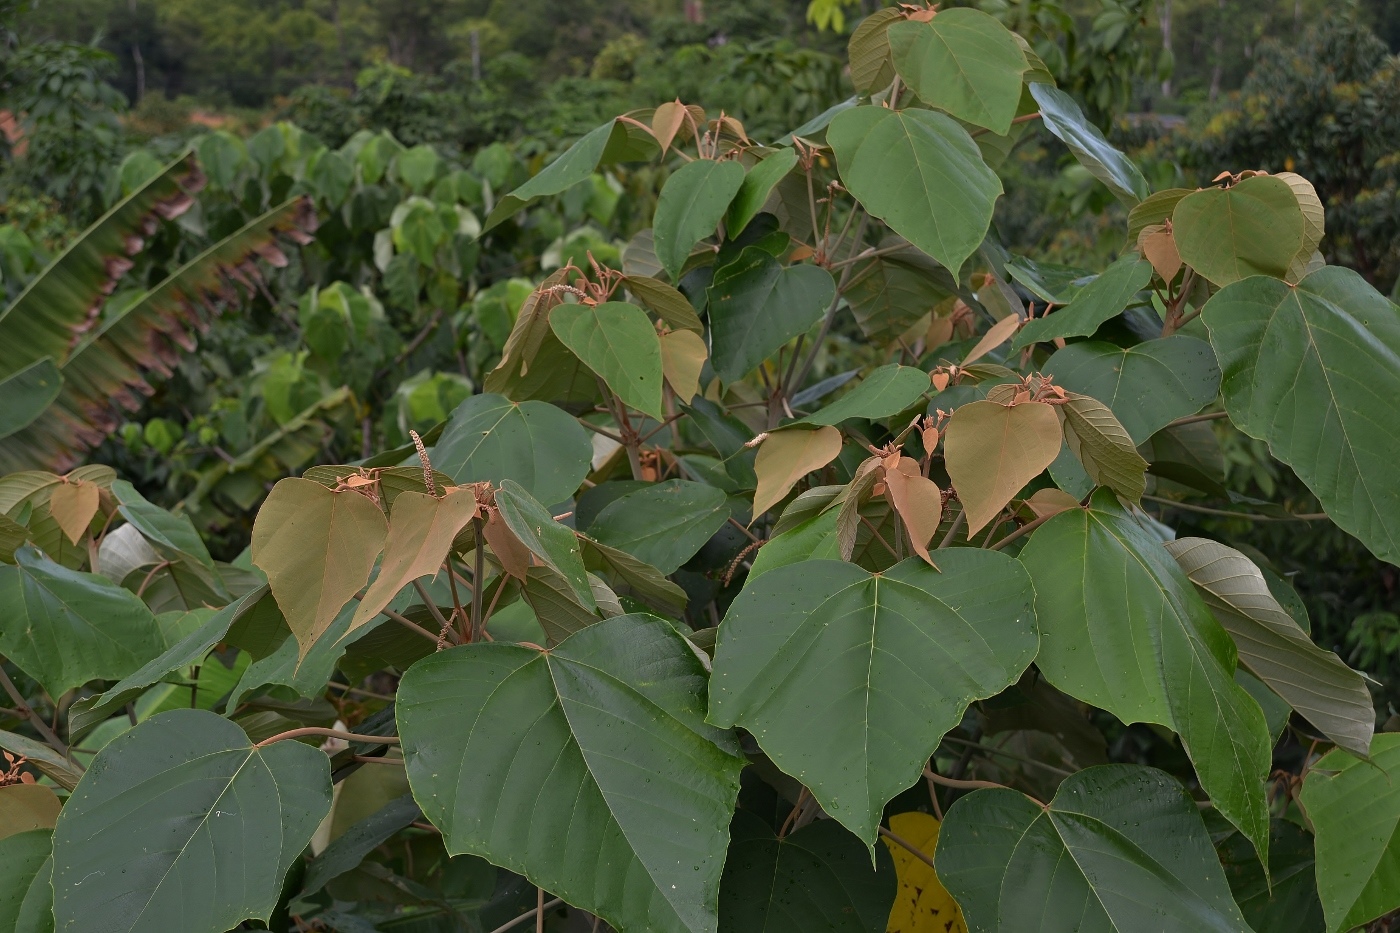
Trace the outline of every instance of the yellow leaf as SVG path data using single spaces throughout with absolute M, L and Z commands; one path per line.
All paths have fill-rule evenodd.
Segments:
M 945 465 L 967 517 L 968 535 L 973 534 L 993 520 L 1020 490 L 1054 461 L 1062 446 L 1062 431 L 1059 419 L 1053 407 L 1043 402 L 1029 402 L 1009 407 L 985 400 L 964 404 L 957 409 L 944 434 Z
M 78 480 L 62 482 L 54 487 L 49 504 L 51 514 L 69 540 L 76 545 L 82 539 L 98 509 L 99 503 L 99 489 L 95 483 Z
M 994 324 L 969 353 L 960 365 L 965 367 L 979 359 L 984 355 L 1012 338 L 1021 323 L 1021 318 L 1017 315 L 1011 314 Z
M 755 462 L 755 471 L 758 480 L 752 516 L 759 517 L 784 498 L 796 483 L 806 474 L 825 466 L 839 455 L 841 448 L 841 434 L 835 427 L 824 426 L 815 430 L 793 429 L 773 432 L 761 443 Z
M 907 457 L 901 457 L 895 469 L 885 469 L 886 496 L 903 522 L 911 546 L 917 554 L 931 565 L 936 566 L 930 555 L 927 547 L 939 527 L 942 511 L 942 494 L 935 482 L 921 475 L 917 462 Z
M 704 340 L 700 335 L 688 330 L 675 330 L 660 336 L 663 375 L 680 401 L 689 403 L 699 391 L 699 378 L 708 354 Z
M 967 933 L 967 928 L 957 904 L 943 886 L 932 868 L 902 846 L 885 836 L 884 841 L 893 858 L 899 885 L 887 926 L 887 933 Z M 941 824 L 931 815 L 919 812 L 896 814 L 890 818 L 890 831 L 929 856 L 934 853 Z

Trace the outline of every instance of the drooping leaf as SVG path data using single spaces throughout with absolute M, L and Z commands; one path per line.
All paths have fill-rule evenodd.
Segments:
M 744 167 L 736 162 L 699 159 L 684 165 L 667 179 L 659 196 L 653 221 L 654 245 L 657 258 L 673 281 L 678 281 L 681 270 L 698 240 L 713 234 L 745 178 Z
M 53 905 L 53 893 L 50 880 L 52 868 L 52 830 L 37 829 L 0 838 L 0 928 L 15 933 L 54 933 Z
M 837 115 L 828 129 L 828 140 L 835 152 L 845 185 L 869 213 L 885 221 L 899 235 L 955 273 L 980 245 L 988 230 L 996 198 L 1003 192 L 999 178 L 985 164 L 976 145 L 965 129 L 947 115 L 923 110 L 892 111 L 877 106 L 855 107 Z
M 1026 60 L 1012 33 L 993 16 L 973 8 L 958 8 L 941 11 L 927 22 L 907 21 L 890 25 L 886 33 L 897 73 L 921 100 L 959 119 L 1002 135 L 1008 134 L 1020 100 Z
M 1125 429 L 1109 409 L 1098 400 L 1068 392 L 1069 397 L 1060 410 L 1064 417 L 1064 436 L 1066 444 L 1095 484 L 1106 486 L 1129 500 L 1139 501 L 1145 489 L 1145 476 L 1148 466 Z
M 578 534 L 578 538 L 585 556 L 585 566 L 608 577 L 618 589 L 626 588 L 640 601 L 670 616 L 681 616 L 689 599 L 684 590 L 651 565 L 634 557 L 626 551 L 603 544 L 586 535 Z
M 1286 182 L 1269 176 L 1253 176 L 1229 188 L 1207 188 L 1188 195 L 1177 204 L 1172 215 L 1174 240 L 1182 260 L 1211 282 L 1221 287 L 1254 275 L 1284 276 L 1303 242 L 1305 223 L 1297 198 Z
M 0 652 L 38 682 L 53 699 L 94 679 L 120 679 L 134 671 L 165 647 L 153 614 L 137 596 L 103 577 L 64 568 L 27 544 L 15 552 L 16 565 L 0 565 Z
M 1055 352 L 1042 368 L 1061 387 L 1097 400 L 1108 406 L 1135 444 L 1140 444 L 1175 420 L 1195 413 L 1215 398 L 1220 386 L 1220 371 L 1210 346 L 1198 339 L 1180 334 L 1148 341 L 1125 350 L 1107 343 L 1090 341 L 1075 343 Z
M 1329 933 L 1340 933 L 1355 928 L 1400 907 L 1400 735 L 1385 733 L 1372 739 L 1370 761 L 1361 761 L 1343 749 L 1334 750 L 1311 766 L 1300 799 L 1316 832 L 1317 884 Z
M 75 786 L 83 773 L 82 768 L 63 756 L 46 744 L 14 733 L 0 731 L 0 747 L 17 755 L 22 755 L 27 758 L 30 764 L 61 787 L 70 790 Z
M 1326 926 L 1318 893 L 1313 836 L 1292 822 L 1275 818 L 1272 823 L 1269 851 L 1270 871 L 1266 877 L 1250 842 L 1237 832 L 1216 845 L 1234 898 L 1246 920 L 1254 930 L 1275 933 L 1324 933 Z
M 594 596 L 602 613 L 586 609 L 578 604 L 567 581 L 548 567 L 530 567 L 522 588 L 522 597 L 534 612 L 548 645 L 556 645 L 572 634 L 605 618 L 624 614 L 615 593 L 597 576 L 589 573 L 588 580 Z
M 760 819 L 743 810 L 738 810 L 730 829 L 730 844 L 724 870 L 719 907 L 720 928 L 728 933 L 784 933 L 799 930 L 820 930 L 832 933 L 884 933 L 895 886 L 894 865 L 882 849 L 877 849 L 875 862 L 858 839 L 831 820 L 818 820 L 780 838 Z
M 561 303 L 560 286 L 566 285 L 571 274 L 570 269 L 560 269 L 544 280 L 526 300 L 517 317 L 503 349 L 500 363 L 486 375 L 483 386 L 486 392 L 501 395 L 518 402 L 534 399 L 550 401 L 590 401 L 597 396 L 596 378 L 555 336 L 549 323 L 552 310 Z
M 515 214 L 538 198 L 561 193 L 590 177 L 602 159 L 605 151 L 615 137 L 625 134 L 625 128 L 617 121 L 611 120 L 582 136 L 565 152 L 528 181 L 500 199 L 482 226 L 482 233 L 487 232 Z
M 516 872 L 573 905 L 594 913 L 619 929 L 655 930 L 661 933 L 713 933 L 716 929 L 719 885 L 741 762 L 733 737 L 704 725 L 705 672 L 691 648 L 669 624 L 650 616 L 625 615 L 587 627 L 547 653 L 509 644 L 473 644 L 436 653 L 411 667 L 400 684 L 396 713 L 414 796 L 452 854 L 472 853 Z
M 1293 172 L 1281 172 L 1274 176 L 1289 185 L 1298 201 L 1304 220 L 1304 232 L 1302 244 L 1290 264 L 1287 276 L 1289 282 L 1298 282 L 1307 274 L 1308 266 L 1319 246 L 1325 233 L 1325 211 L 1321 200 L 1313 185 L 1305 178 Z
M 456 409 L 433 452 L 434 466 L 452 476 L 459 484 L 487 481 L 498 484 L 509 476 L 542 502 L 552 504 L 566 500 L 573 495 L 589 471 L 593 448 L 586 432 L 573 417 L 553 405 L 537 401 L 515 403 L 496 395 L 484 394 L 468 398 Z
M 474 492 L 468 488 L 460 488 L 440 498 L 412 492 L 398 496 L 393 506 L 379 574 L 369 587 L 355 612 L 349 629 L 353 632 L 378 615 L 401 589 L 413 581 L 439 573 L 457 534 L 479 513 Z
M 554 520 L 546 508 L 530 495 L 528 491 L 512 480 L 505 480 L 496 494 L 496 503 L 501 518 L 519 541 L 544 564 L 567 581 L 577 602 L 586 609 L 595 609 L 596 605 L 583 563 L 578 543 L 572 531 Z
M 1039 105 L 1043 126 L 1067 145 L 1076 159 L 1107 187 L 1126 206 L 1131 208 L 1148 197 L 1149 187 L 1139 169 L 1128 157 L 1108 143 L 1099 129 L 1090 122 L 1070 95 L 1049 84 L 1036 82 L 1029 85 L 1029 91 Z
M 300 895 L 304 897 L 319 891 L 329 881 L 355 868 L 365 857 L 400 830 L 421 817 L 421 811 L 409 794 L 395 799 L 369 816 L 354 823 L 348 830 L 333 841 L 309 864 Z
M 1195 804 L 1172 777 L 1155 769 L 1131 765 L 1102 765 L 1067 777 L 1046 809 L 1010 789 L 979 789 L 958 800 L 949 811 L 941 831 L 935 858 L 942 881 L 958 901 L 972 930 L 1091 930 L 1118 933 L 1152 930 L 1161 933 L 1246 933 L 1249 929 L 1234 901 Z
M 636 297 L 637 302 L 655 313 L 672 328 L 694 332 L 698 335 L 703 335 L 704 327 L 691 303 L 684 294 L 670 285 L 655 278 L 639 275 L 628 275 L 623 280 L 624 286 Z
M 1013 339 L 1012 350 L 1019 350 L 1034 343 L 1066 337 L 1091 335 L 1106 321 L 1122 312 L 1151 280 L 1152 264 L 1134 253 L 1126 253 L 1099 276 L 1078 292 L 1069 305 L 1048 315 L 1028 322 Z
M 790 148 L 784 148 L 770 153 L 749 170 L 728 208 L 725 220 L 727 234 L 731 239 L 740 235 L 748 224 L 762 209 L 773 189 L 794 167 L 798 160 L 797 152 Z
M 0 439 L 5 438 L 28 426 L 40 417 L 61 392 L 63 381 L 62 374 L 49 357 L 44 357 L 13 373 L 0 378 L 0 397 L 6 398 L 6 405 L 0 412 Z
M 918 556 L 936 567 L 927 547 L 940 525 L 942 513 L 942 492 L 936 483 L 921 474 L 918 463 L 909 457 L 901 457 L 895 469 L 886 468 L 884 478 L 887 498 L 899 517 L 910 545 Z
M 688 330 L 675 330 L 660 336 L 662 368 L 665 379 L 679 401 L 689 403 L 700 391 L 700 379 L 705 363 L 708 359 L 708 349 L 703 338 L 698 334 Z
M 746 246 L 739 258 L 719 269 L 709 289 L 711 358 L 717 374 L 727 383 L 737 382 L 792 338 L 807 332 L 823 315 L 835 295 L 835 283 L 830 273 L 817 265 L 803 264 L 784 267 L 764 249 Z
M 888 31 L 890 25 L 902 19 L 901 10 L 892 7 L 877 10 L 865 17 L 853 32 L 848 44 L 848 54 L 851 81 L 858 93 L 869 95 L 884 89 L 890 85 L 896 74 L 892 56 Z
M 1207 303 L 1202 315 L 1224 372 L 1222 391 L 1232 422 L 1249 436 L 1267 441 L 1273 455 L 1288 465 L 1316 496 L 1336 524 L 1359 539 L 1381 559 L 1400 563 L 1400 489 L 1394 481 L 1395 466 L 1400 460 L 1400 414 L 1393 402 L 1400 390 L 1400 311 L 1352 270 L 1328 266 L 1310 275 L 1296 286 L 1260 276 L 1223 289 Z
M 893 860 L 899 884 L 894 904 L 890 911 L 887 928 L 888 933 L 968 933 L 960 908 L 939 879 L 936 871 L 900 844 L 887 837 L 883 840 Z M 890 831 L 929 857 L 934 853 L 941 828 L 941 822 L 929 814 L 918 812 L 894 814 L 889 819 Z
M 771 433 L 760 445 L 755 463 L 758 484 L 754 499 L 753 516 L 761 516 L 784 498 L 796 483 L 807 474 L 826 466 L 839 455 L 842 443 L 841 433 L 834 427 L 824 426 L 813 430 L 788 430 Z
M 385 542 L 388 529 L 384 514 L 372 500 L 354 491 L 336 492 L 302 477 L 280 480 L 259 510 L 253 529 L 251 551 L 253 564 L 266 573 L 274 597 L 298 643 L 301 658 L 325 634 L 341 610 L 366 583 Z
M 164 560 L 169 561 L 171 575 L 188 608 L 217 607 L 229 603 L 230 596 L 204 543 L 187 514 L 176 515 L 150 503 L 128 481 L 116 480 L 110 487 L 119 505 L 118 512 L 149 541 Z
M 930 389 L 929 375 L 920 369 L 894 364 L 887 364 L 872 371 L 853 389 L 835 402 L 800 420 L 798 424 L 825 425 L 837 425 L 850 418 L 874 420 L 891 416 L 906 410 Z
M 323 752 L 292 740 L 256 748 L 237 725 L 208 711 L 171 710 L 140 723 L 104 746 L 64 807 L 54 834 L 55 913 L 58 929 L 81 929 L 101 916 L 103 929 L 115 931 L 226 930 L 251 917 L 267 921 L 278 901 L 284 876 L 303 850 L 332 803 L 329 761 Z
M 657 568 L 664 574 L 672 573 L 693 556 L 729 518 L 728 500 L 722 490 L 701 483 L 683 480 L 667 480 L 620 497 L 602 510 L 589 528 L 590 535 L 601 543 L 620 549 Z
M 1233 643 L 1166 549 L 1121 508 L 1111 492 L 1100 491 L 1087 509 L 1073 509 L 1055 516 L 1034 532 L 1019 557 L 1036 584 L 1036 612 L 1043 639 L 1036 665 L 1054 686 L 1076 698 L 1109 711 L 1125 723 L 1152 722 L 1176 730 L 1202 784 L 1218 809 L 1266 856 L 1269 824 L 1262 783 L 1270 767 L 1270 740 L 1260 706 L 1233 679 L 1236 660 Z
M 1333 741 L 1360 756 L 1367 756 L 1375 723 L 1374 706 L 1363 676 L 1347 667 L 1336 654 L 1318 647 L 1276 600 L 1259 568 L 1241 552 L 1205 538 L 1185 537 L 1168 543 L 1164 546 L 1195 585 L 1215 615 L 1235 641 L 1240 662 Z
M 825 811 L 873 847 L 884 804 L 916 781 L 930 755 L 974 698 L 991 696 L 1017 680 L 1035 654 L 1037 642 L 1029 578 L 1015 560 L 996 552 L 965 548 L 939 551 L 939 572 L 917 558 L 904 561 L 878 576 L 843 561 L 805 561 L 771 570 L 750 582 L 733 602 L 720 627 L 711 686 L 710 722 L 745 727 L 777 766 L 809 788 Z
M 950 478 L 967 515 L 968 533 L 973 534 L 993 520 L 1029 481 L 1046 469 L 1059 453 L 1062 442 L 1062 429 L 1053 407 L 1041 402 L 1029 402 L 1009 407 L 984 399 L 958 407 L 944 434 L 945 461 Z
M 654 327 L 641 309 L 627 302 L 609 301 L 591 307 L 583 304 L 561 305 L 554 310 L 550 319 L 551 327 L 557 337 L 616 393 L 624 403 L 658 420 L 662 419 L 662 365 L 661 346 Z

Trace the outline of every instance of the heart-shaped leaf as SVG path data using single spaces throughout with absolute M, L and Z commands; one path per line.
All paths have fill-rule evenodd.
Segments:
M 969 403 L 958 407 L 944 434 L 945 463 L 951 480 L 967 516 L 968 533 L 973 534 L 995 518 L 1020 490 L 1054 461 L 1062 446 L 1062 428 L 1053 407 L 1039 401 L 1010 406 L 984 400 Z
M 1043 635 L 1036 666 L 1053 685 L 1080 700 L 1111 712 L 1124 722 L 1152 722 L 1175 729 L 1193 763 L 1202 787 L 1226 816 L 1266 855 L 1269 829 L 1263 782 L 1270 765 L 1270 740 L 1261 708 L 1234 680 L 1235 651 L 1229 637 L 1167 551 L 1120 507 L 1111 491 L 1096 493 L 1091 508 L 1062 512 L 1037 529 L 1019 556 L 1035 583 L 1037 618 Z
M 1173 237 L 1182 260 L 1211 282 L 1222 287 L 1253 275 L 1284 276 L 1303 243 L 1305 222 L 1297 197 L 1287 183 L 1275 177 L 1253 176 L 1229 188 L 1206 188 L 1184 197 L 1173 211 Z
M 979 247 L 989 227 L 996 198 L 1003 192 L 999 178 L 985 163 L 978 148 L 965 129 L 948 115 L 922 110 L 897 111 L 863 105 L 842 112 L 833 119 L 826 135 L 837 157 L 844 184 L 869 213 L 887 222 L 893 230 L 956 274 L 966 259 Z
M 397 696 L 396 713 L 413 794 L 452 854 L 473 853 L 516 872 L 573 905 L 597 914 L 617 928 L 685 933 L 715 932 L 720 879 L 742 760 L 732 736 L 704 725 L 705 671 L 692 649 L 668 623 L 650 616 L 625 615 L 587 627 L 548 652 L 502 643 L 459 646 L 422 659 L 405 674 Z
M 623 550 L 666 574 L 672 573 L 698 552 L 729 518 L 729 508 L 724 491 L 701 483 L 682 480 L 667 480 L 624 495 L 605 507 L 589 527 L 590 535 L 601 543 Z
M 794 429 L 771 433 L 760 446 L 755 463 L 758 485 L 754 499 L 753 515 L 758 518 L 783 499 L 797 482 L 806 475 L 827 465 L 840 454 L 842 442 L 841 433 L 835 427 L 826 426 L 813 430 Z
M 737 382 L 792 338 L 806 332 L 820 320 L 835 296 L 835 284 L 830 272 L 818 266 L 806 264 L 785 267 L 759 247 L 746 247 L 736 260 L 718 269 L 709 290 L 711 358 L 717 374 L 726 382 Z
M 656 256 L 673 281 L 677 281 L 692 249 L 699 240 L 714 233 L 745 178 L 743 166 L 736 162 L 699 159 L 682 166 L 667 179 L 659 196 L 653 221 L 654 245 Z
M 466 399 L 454 412 L 432 454 L 434 466 L 453 477 L 460 484 L 487 481 L 498 484 L 509 476 L 541 501 L 552 505 L 570 499 L 589 471 L 593 449 L 587 433 L 573 417 L 553 405 L 535 400 L 516 404 L 498 395 L 484 394 Z
M 911 247 L 861 263 L 848 283 L 844 295 L 863 334 L 873 342 L 881 346 L 893 344 L 938 305 L 958 291 L 958 285 L 944 268 Z M 892 244 L 882 243 L 882 249 Z
M 1075 158 L 1097 178 L 1126 206 L 1132 207 L 1148 197 L 1149 187 L 1141 172 L 1127 156 L 1107 142 L 1101 131 L 1089 121 L 1071 96 L 1050 84 L 1036 82 L 1028 85 L 1029 91 L 1039 106 L 1042 122 L 1049 131 L 1067 145 Z
M 1092 335 L 1104 322 L 1121 313 L 1148 284 L 1152 276 L 1152 264 L 1135 253 L 1126 253 L 1099 276 L 1078 292 L 1069 305 L 1050 314 L 1027 322 L 1013 340 L 1012 349 L 1019 350 L 1034 343 L 1066 337 Z
M 1180 334 L 1148 341 L 1125 350 L 1107 343 L 1090 341 L 1075 343 L 1055 352 L 1042 367 L 1062 387 L 1106 404 L 1137 445 L 1175 420 L 1195 413 L 1215 398 L 1220 386 L 1220 371 L 1210 346 L 1199 339 Z
M 103 929 L 115 931 L 227 930 L 250 918 L 268 920 L 279 899 L 284 878 L 331 807 L 330 760 L 320 750 L 290 740 L 259 748 L 231 721 L 203 710 L 174 710 L 151 717 L 110 742 L 101 750 L 63 808 L 54 835 L 55 915 L 58 929 L 84 928 L 101 916 Z
M 661 346 L 654 326 L 641 309 L 627 302 L 609 301 L 591 307 L 583 304 L 564 304 L 553 310 L 550 321 L 553 332 L 565 345 L 612 389 L 624 403 L 659 420 L 664 417 L 661 407 L 662 387 L 662 365 Z
M 1172 777 L 1155 769 L 1129 765 L 1104 765 L 1081 771 L 1065 779 L 1047 808 L 1010 789 L 980 789 L 958 800 L 949 811 L 940 834 L 936 856 L 940 878 L 958 900 L 972 930 L 1094 930 L 1109 933 L 1139 933 L 1150 929 L 1162 933 L 1246 933 L 1250 929 L 1238 910 L 1195 804 Z
M 688 330 L 675 330 L 659 336 L 663 376 L 678 400 L 689 403 L 700 391 L 700 380 L 708 355 L 708 349 L 703 338 L 698 334 Z
M 921 100 L 961 120 L 990 130 L 995 136 L 1008 134 L 1020 100 L 1026 60 L 1013 34 L 994 17 L 975 8 L 957 8 L 941 11 L 927 22 L 911 20 L 890 25 L 886 33 L 897 73 Z
M 1016 560 L 994 551 L 951 549 L 938 552 L 939 572 L 916 557 L 875 575 L 844 561 L 805 561 L 771 570 L 749 583 L 731 605 L 719 630 L 711 689 L 710 722 L 745 727 L 780 769 L 806 784 L 825 811 L 873 847 L 884 804 L 917 780 L 930 755 L 972 700 L 993 695 L 1015 681 L 1034 656 L 1037 644 L 1030 581 Z
M 1260 276 L 1223 289 L 1207 303 L 1202 315 L 1224 372 L 1222 391 L 1231 420 L 1247 435 L 1268 441 L 1271 454 L 1289 465 L 1315 495 L 1337 525 L 1358 538 L 1381 559 L 1400 563 L 1400 488 L 1394 481 L 1396 463 L 1400 463 L 1400 411 L 1393 402 L 1400 394 L 1400 311 L 1352 270 L 1326 266 L 1294 286 Z

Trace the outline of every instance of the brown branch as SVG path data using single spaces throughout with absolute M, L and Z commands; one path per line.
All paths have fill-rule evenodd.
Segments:
M 880 824 L 877 828 L 880 835 L 903 848 L 930 868 L 936 870 L 935 864 L 932 858 L 923 852 L 911 843 Z
M 1281 522 L 1330 520 L 1330 516 L 1325 513 L 1313 513 L 1291 514 L 1287 516 L 1272 516 L 1255 513 L 1238 512 L 1195 505 L 1161 497 L 1143 494 L 1142 499 L 1168 506 L 1198 513 L 1261 522 Z
M 3 669 L 3 661 L 0 661 L 0 684 L 16 705 L 16 709 L 26 717 L 49 745 L 60 754 L 72 761 L 67 747 L 58 737 L 38 713 L 33 710 Z
M 295 729 L 275 735 L 256 744 L 254 748 L 262 748 L 280 741 L 307 736 L 320 736 L 376 745 L 400 745 L 400 739 L 395 736 L 377 736 L 338 731 L 330 728 L 309 726 Z
M 539 914 L 563 903 L 562 899 L 556 898 L 550 901 L 543 903 L 521 915 L 494 929 L 489 933 L 504 933 L 522 923 L 535 917 Z
M 997 550 L 1009 543 L 1031 532 L 1050 519 L 1054 515 L 1043 515 L 1018 528 L 990 546 L 990 550 Z

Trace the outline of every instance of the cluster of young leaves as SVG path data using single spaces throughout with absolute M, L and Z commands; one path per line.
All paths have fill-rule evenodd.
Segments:
M 33 828 L 0 840 L 0 906 L 32 928 L 223 931 L 253 917 L 280 928 L 393 929 L 417 922 L 484 926 L 548 913 L 558 901 L 623 931 L 969 929 L 1350 930 L 1400 907 L 1400 740 L 1380 733 L 1364 677 L 1310 639 L 1300 600 L 1264 557 L 1175 532 L 1144 507 L 1197 491 L 1229 500 L 1211 469 L 1211 420 L 1227 419 L 1293 468 L 1337 525 L 1395 563 L 1400 490 L 1390 477 L 1400 426 L 1386 399 L 1400 389 L 1400 310 L 1353 273 L 1317 260 L 1326 218 L 1302 177 L 1227 172 L 1211 188 L 1152 192 L 1013 32 L 980 11 L 902 8 L 871 15 L 851 36 L 851 69 L 860 97 L 763 146 L 737 120 L 676 101 L 608 121 L 493 206 L 483 233 L 621 160 L 666 166 L 652 222 L 619 255 L 564 263 L 526 298 L 482 387 L 411 447 L 278 481 L 258 513 L 249 552 L 231 567 L 211 561 L 186 520 L 153 507 L 101 468 L 1 480 L 0 651 L 66 714 L 65 738 L 36 713 L 38 740 L 0 733 L 49 795 Z M 1004 254 L 990 229 L 1001 159 L 1037 121 L 1131 210 L 1122 256 L 1096 276 Z M 816 379 L 833 333 L 859 335 L 878 365 Z M 0 806 L 30 807 L 34 783 L 0 788 Z M 414 255 L 413 236 L 389 236 L 396 255 Z

